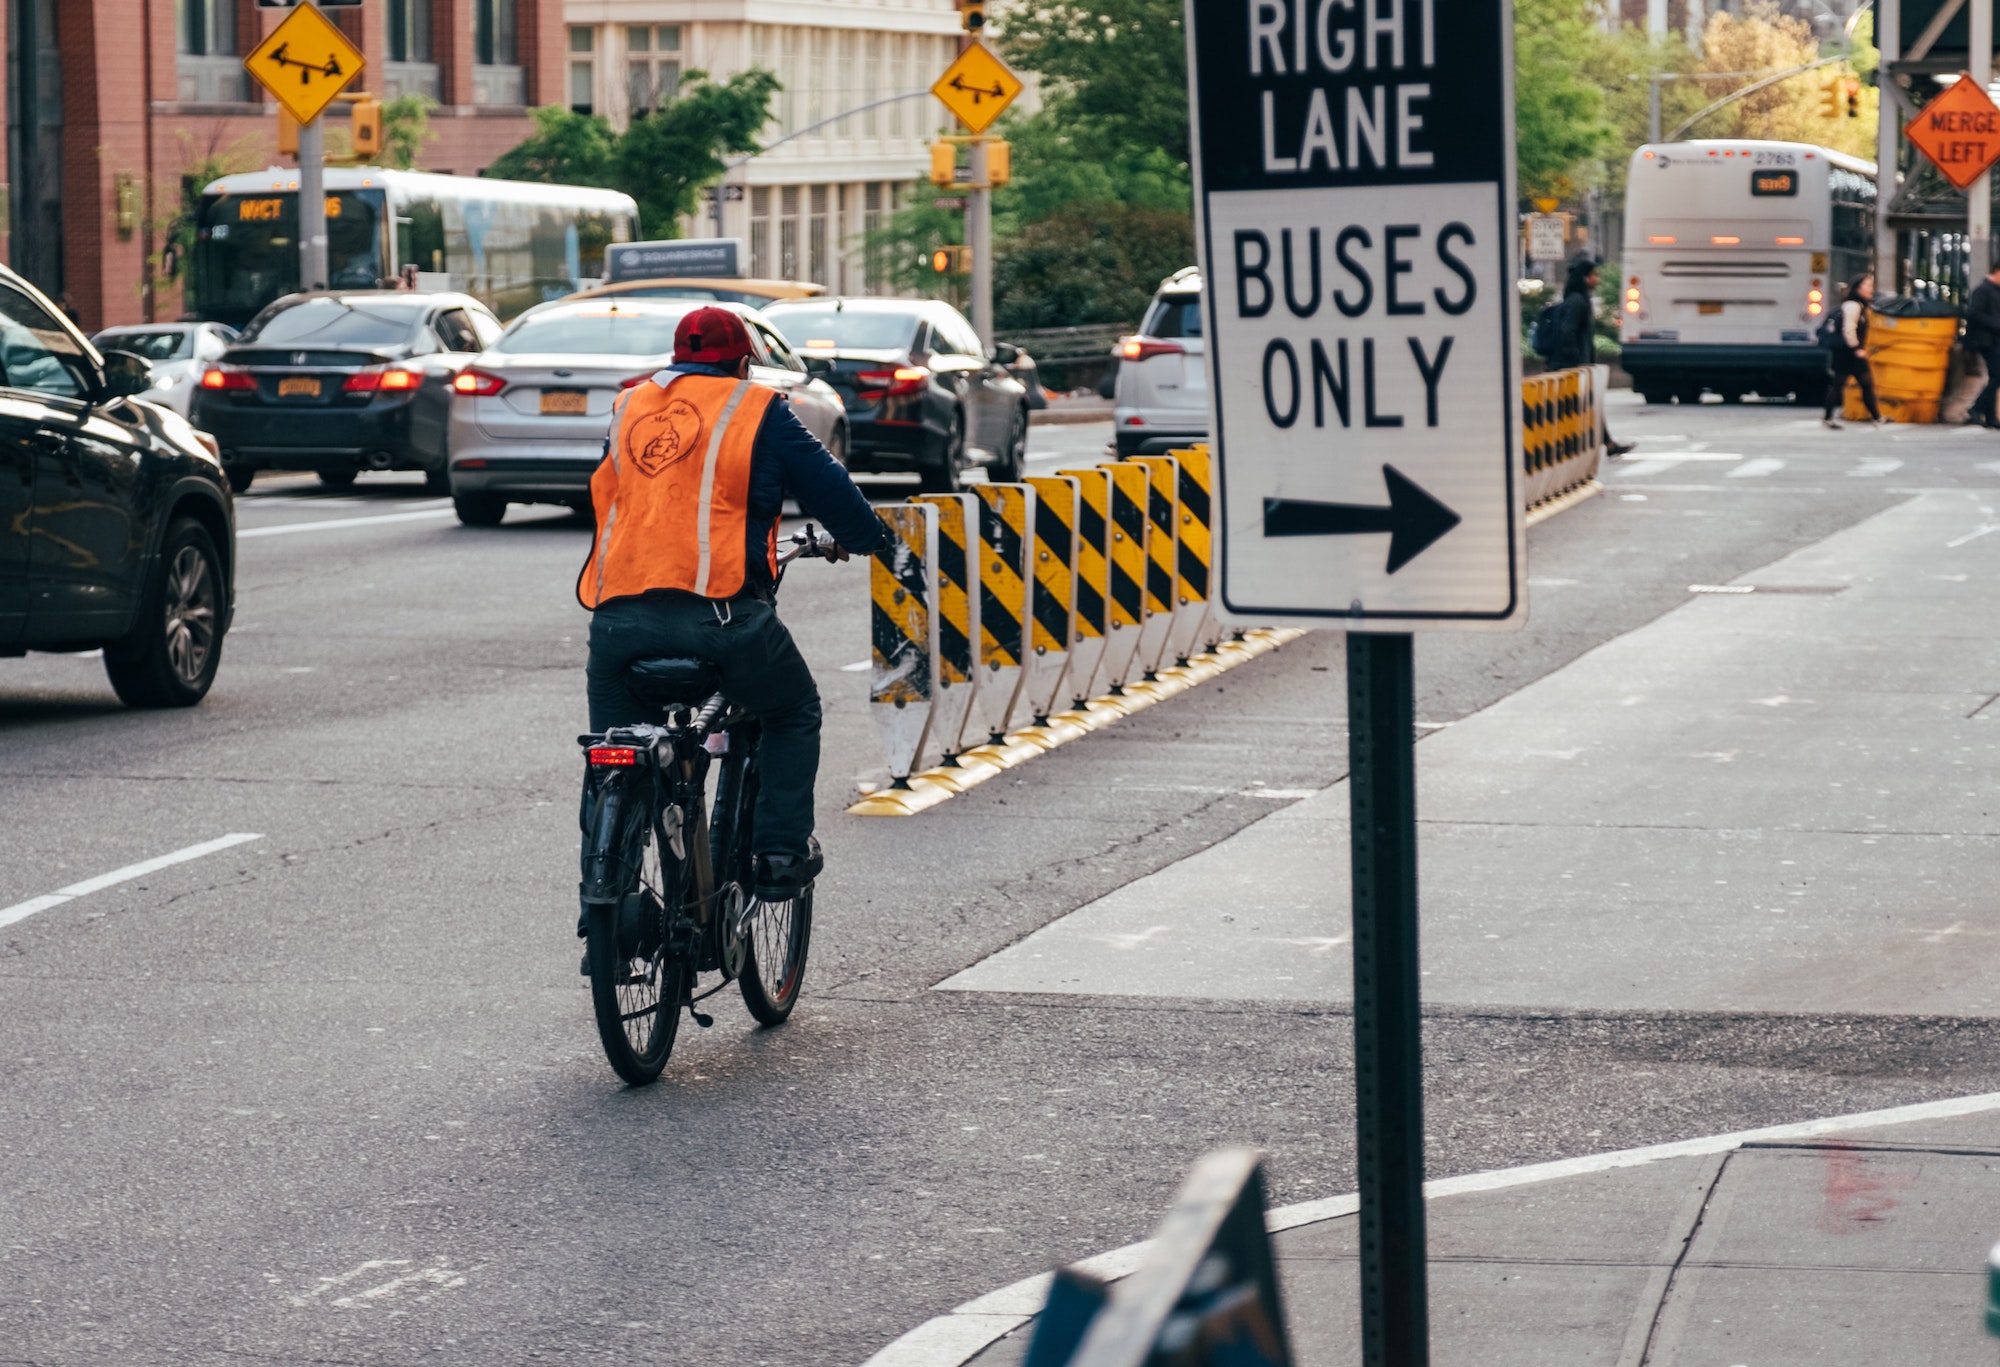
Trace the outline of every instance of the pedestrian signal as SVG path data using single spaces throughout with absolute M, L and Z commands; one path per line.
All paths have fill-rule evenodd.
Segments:
M 381 102 L 371 99 L 354 101 L 351 107 L 351 135 L 353 156 L 358 160 L 370 160 L 380 155 L 383 143 L 383 120 Z
M 935 273 L 964 275 L 970 272 L 972 264 L 971 247 L 962 245 L 938 247 L 932 253 L 930 259 L 931 268 Z
M 957 147 L 948 142 L 939 142 L 930 147 L 930 179 L 933 184 L 947 186 L 953 184 L 957 177 Z
M 1843 86 L 1845 101 L 1845 111 L 1848 118 L 1858 118 L 1860 114 L 1860 101 L 1862 84 L 1859 78 L 1851 76 L 1844 79 Z
M 985 27 L 985 0 L 959 0 L 962 27 L 966 32 L 977 33 Z

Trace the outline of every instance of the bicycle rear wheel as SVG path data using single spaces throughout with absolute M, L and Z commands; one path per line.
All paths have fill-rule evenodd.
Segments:
M 809 883 L 794 900 L 770 904 L 758 903 L 751 917 L 749 955 L 738 985 L 746 1005 L 755 1019 L 767 1026 L 780 1024 L 789 1017 L 798 998 L 809 948 L 814 888 Z
M 645 831 L 636 888 L 621 903 L 592 905 L 585 930 L 593 1006 L 601 1042 L 613 1070 L 628 1084 L 641 1087 L 657 1079 L 672 1051 L 690 979 L 689 966 L 672 945 L 670 908 L 678 903 L 680 866 L 672 860 L 662 861 L 658 831 Z

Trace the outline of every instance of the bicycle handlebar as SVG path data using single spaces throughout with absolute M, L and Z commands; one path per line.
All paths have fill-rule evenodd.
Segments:
M 832 558 L 841 548 L 833 538 L 819 535 L 811 523 L 807 523 L 803 531 L 788 538 L 794 549 L 779 556 L 776 563 L 781 568 L 798 558 Z

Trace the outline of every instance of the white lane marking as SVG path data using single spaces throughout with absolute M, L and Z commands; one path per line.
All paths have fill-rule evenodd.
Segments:
M 872 668 L 872 660 L 866 659 L 838 667 L 841 672 L 863 672 Z
M 1748 460 L 1737 468 L 1727 472 L 1726 477 L 1734 479 L 1763 478 L 1781 469 L 1787 464 L 1783 459 L 1764 457 Z
M 1624 480 L 1643 478 L 1673 469 L 1681 462 L 1677 460 L 1656 460 L 1651 458 L 1625 464 L 1617 472 L 1617 477 Z
M 1904 462 L 1899 459 L 1888 457 L 1869 457 L 1863 459 L 1853 468 L 1846 472 L 1848 477 L 1863 478 L 1881 478 L 1903 467 Z
M 290 1297 L 293 1306 L 303 1308 L 322 1303 L 340 1309 L 368 1309 L 402 1297 L 407 1301 L 424 1302 L 442 1293 L 466 1286 L 466 1276 L 441 1260 L 427 1267 L 401 1274 L 357 1292 L 326 1298 L 324 1294 L 373 1273 L 412 1266 L 409 1259 L 383 1259 L 368 1261 L 339 1276 L 320 1278 L 318 1285 L 304 1295 Z
M 2000 461 L 1981 462 L 1976 468 L 1992 473 L 2000 474 Z
M 1626 463 L 1618 472 L 1622 479 L 1644 478 L 1670 470 L 1685 462 L 1708 462 L 1729 463 L 1743 460 L 1741 453 L 1710 452 L 1703 450 L 1686 450 L 1645 454 L 1643 458 Z
M 263 838 L 260 833 L 234 833 L 198 844 L 76 883 L 52 893 L 0 909 L 0 928 L 19 922 L 35 914 L 66 902 L 183 862 L 190 861 L 227 848 Z
M 2000 524 L 1987 523 L 1965 535 L 1946 543 L 1946 548 L 1955 549 L 1983 536 L 2000 530 Z
M 1426 1199 L 1486 1192 L 1730 1151 L 1748 1144 L 1807 1139 L 1846 1131 L 1961 1117 L 2000 1110 L 2000 1093 L 1989 1093 L 1724 1134 L 1426 1182 Z M 998 1338 L 1030 1321 L 1045 1304 L 1052 1277 L 1044 1272 L 992 1291 L 913 1328 L 866 1361 L 862 1367 L 960 1367 Z M 1266 1213 L 1267 1229 L 1273 1233 L 1359 1213 L 1359 1195 L 1350 1193 L 1275 1208 Z M 1122 1278 L 1142 1266 L 1151 1249 L 1148 1241 L 1101 1253 L 1075 1265 L 1106 1280 Z
M 455 514 L 451 507 L 369 516 L 323 520 L 238 529 L 237 540 L 334 529 L 351 528 L 450 517 Z

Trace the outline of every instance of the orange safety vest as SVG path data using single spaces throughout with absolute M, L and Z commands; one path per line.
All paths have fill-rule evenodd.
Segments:
M 722 600 L 742 592 L 747 578 L 749 500 L 754 440 L 775 391 L 746 381 L 684 373 L 663 386 L 648 381 L 622 393 L 615 405 L 608 453 L 593 475 L 590 487 L 598 525 L 592 550 L 576 585 L 580 603 L 593 610 L 605 602 L 654 590 L 679 590 Z M 774 518 L 766 551 L 775 578 L 776 522 Z

